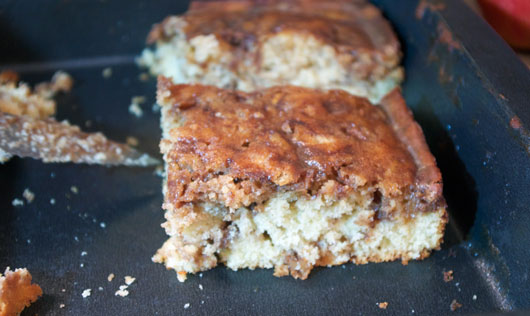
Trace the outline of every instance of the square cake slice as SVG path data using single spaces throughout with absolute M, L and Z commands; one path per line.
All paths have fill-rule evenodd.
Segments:
M 432 249 L 439 249 L 447 219 L 440 172 L 426 144 L 420 127 L 413 119 L 397 89 L 387 95 L 378 106 L 373 106 L 367 99 L 351 95 L 341 90 L 323 91 L 300 87 L 284 86 L 248 93 L 200 85 L 174 85 L 170 79 L 159 77 L 157 99 L 162 108 L 163 138 L 160 145 L 166 165 L 166 176 L 163 187 L 166 222 L 162 225 L 170 237 L 152 259 L 177 271 L 181 281 L 187 274 L 210 269 L 221 263 L 235 270 L 242 268 L 274 268 L 274 275 L 305 279 L 313 267 L 338 265 L 350 261 L 359 264 L 400 259 L 404 262 L 427 257 Z
M 190 9 L 185 15 L 168 17 L 152 29 L 147 42 L 157 46 L 152 50 L 146 48 L 139 63 L 149 67 L 152 74 L 172 77 L 175 83 L 198 83 L 250 92 L 262 88 L 285 84 L 323 89 L 341 89 L 377 101 L 401 82 L 403 74 L 399 65 L 401 53 L 399 43 L 389 24 L 382 16 L 378 9 L 365 1 L 270 0 L 266 1 L 234 1 L 192 2 Z

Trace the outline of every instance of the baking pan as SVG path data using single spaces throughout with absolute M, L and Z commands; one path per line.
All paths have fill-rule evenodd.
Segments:
M 42 163 L 31 159 L 13 159 L 0 167 L 0 267 L 28 267 L 45 295 L 25 311 L 25 315 L 72 315 L 283 314 L 341 314 L 448 315 L 453 299 L 463 305 L 453 313 L 469 314 L 530 312 L 529 248 L 530 226 L 530 73 L 492 29 L 458 0 L 440 2 L 375 0 L 392 23 L 403 44 L 406 75 L 403 94 L 421 125 L 443 173 L 445 195 L 449 204 L 450 220 L 442 249 L 425 260 L 404 265 L 397 262 L 315 269 L 306 281 L 273 277 L 270 270 L 244 270 L 235 272 L 222 267 L 188 278 L 185 283 L 179 283 L 174 272 L 151 262 L 150 258 L 167 237 L 160 225 L 163 221 L 161 182 L 154 169 Z M 155 80 L 141 81 L 133 58 L 141 52 L 149 27 L 167 15 L 185 12 L 187 1 L 65 0 L 14 0 L 0 2 L 0 67 L 20 71 L 23 80 L 33 83 L 48 79 L 57 68 L 70 72 L 76 81 L 73 91 L 58 98 L 58 117 L 80 125 L 89 131 L 101 131 L 114 140 L 123 141 L 131 135 L 139 140 L 139 149 L 158 157 L 159 113 L 152 109 L 155 96 Z M 138 119 L 127 112 L 132 96 L 145 96 L 144 115 Z M 27 187 L 36 194 L 35 201 L 22 207 L 11 206 L 12 199 L 21 197 Z M 127 274 L 136 278 L 126 297 L 114 296 Z M 454 281 L 444 282 L 444 270 L 454 272 Z M 112 77 L 102 78 L 102 69 L 112 67 Z M 386 311 L 377 307 L 379 302 L 389 302 Z M 83 299 L 81 292 L 91 288 L 91 295 Z M 112 282 L 106 280 L 111 272 L 116 276 Z

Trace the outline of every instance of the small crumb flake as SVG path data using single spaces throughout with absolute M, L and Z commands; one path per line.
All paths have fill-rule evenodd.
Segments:
M 105 228 L 106 226 L 107 225 L 103 222 L 101 222 L 100 225 L 101 228 Z
M 137 138 L 130 136 L 129 135 L 126 139 L 126 143 L 130 146 L 138 146 L 139 142 Z
M 91 289 L 85 289 L 82 293 L 82 297 L 85 298 L 91 295 Z
M 185 282 L 187 278 L 186 273 L 185 271 L 178 271 L 177 274 L 177 278 L 179 282 Z
M 79 191 L 77 187 L 75 186 L 71 186 L 71 187 L 70 189 L 72 193 L 77 194 L 79 193 Z
M 190 307 L 190 303 L 186 303 L 185 305 L 184 303 L 184 309 L 188 309 Z
M 23 193 L 23 197 L 27 200 L 28 203 L 32 203 L 35 197 L 35 194 L 27 188 L 26 188 Z
M 23 206 L 24 205 L 24 201 L 20 199 L 16 198 L 14 200 L 13 198 L 12 205 L 15 207 Z
M 477 301 L 477 295 L 473 295 L 472 299 L 475 301 L 476 299 Z
M 124 277 L 126 285 L 131 285 L 136 279 L 136 278 L 129 276 L 125 276 L 125 279 Z
M 115 277 L 114 273 L 110 273 L 107 278 L 108 282 L 111 282 L 114 278 Z
M 126 285 L 121 285 L 119 288 L 119 290 L 115 292 L 115 296 L 119 296 L 124 297 L 129 295 L 129 291 L 127 290 L 128 286 Z
M 143 96 L 133 96 L 131 100 L 131 105 L 129 105 L 129 113 L 130 113 L 137 117 L 141 117 L 144 113 L 140 105 L 141 104 L 145 102 L 145 97 Z
M 65 291 L 66 293 L 66 288 L 65 290 L 64 288 L 60 291 L 64 293 Z
M 388 306 L 388 302 L 380 302 L 382 303 L 378 303 L 378 307 L 381 309 L 386 309 Z
M 132 103 L 129 107 L 129 112 L 138 118 L 142 117 L 143 115 L 143 111 L 139 105 L 135 103 Z
M 99 286 L 101 287 L 98 287 L 99 292 L 100 291 L 103 291 L 103 287 Z
M 107 79 L 108 77 L 109 79 L 112 75 L 112 68 L 108 67 L 102 70 L 102 76 Z
M 81 263 L 80 266 L 82 269 L 84 267 L 84 263 Z
M 444 282 L 449 282 L 453 280 L 453 270 L 448 270 L 450 271 L 445 271 L 443 272 L 443 276 Z
M 65 307 L 65 304 L 61 304 L 60 303 L 59 308 L 61 308 L 61 309 Z
M 198 284 L 200 285 L 198 286 L 201 291 L 203 290 L 203 288 L 202 284 Z
M 86 251 L 82 251 L 81 254 L 81 256 L 86 256 L 87 254 L 87 252 Z
M 54 198 L 51 198 L 50 200 L 50 204 L 53 205 L 55 205 L 56 202 Z
M 149 74 L 145 72 L 142 72 L 139 76 L 139 80 L 144 82 L 149 80 Z
M 462 303 L 461 305 L 456 299 L 452 299 L 454 300 L 452 301 L 450 307 L 451 311 L 455 311 L 460 308 L 462 307 Z

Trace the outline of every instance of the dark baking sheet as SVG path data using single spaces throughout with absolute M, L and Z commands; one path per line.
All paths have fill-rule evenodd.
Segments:
M 376 0 L 399 33 L 404 47 L 407 78 L 403 89 L 406 99 L 424 129 L 430 146 L 442 170 L 451 219 L 442 249 L 423 261 L 403 266 L 399 262 L 315 269 L 306 281 L 273 277 L 270 270 L 243 271 L 236 272 L 220 267 L 179 284 L 174 273 L 149 260 L 166 237 L 159 225 L 163 222 L 161 180 L 151 169 L 42 163 L 31 159 L 14 159 L 0 167 L 0 267 L 27 267 L 44 290 L 44 296 L 25 311 L 24 315 L 122 315 L 229 314 L 390 314 L 447 315 L 455 298 L 463 306 L 453 313 L 477 314 L 515 310 L 523 313 L 530 308 L 530 284 L 529 280 L 530 240 L 530 141 L 527 129 L 530 125 L 530 74 L 514 54 L 489 27 L 458 0 L 447 0 L 441 7 L 437 2 Z M 66 118 L 90 131 L 102 131 L 113 139 L 123 141 L 128 136 L 138 137 L 140 149 L 158 157 L 159 115 L 150 109 L 154 101 L 155 81 L 141 82 L 133 59 L 142 50 L 149 27 L 168 14 L 184 12 L 187 1 L 64 0 L 30 1 L 0 1 L 0 67 L 19 70 L 24 80 L 33 83 L 48 79 L 57 68 L 70 72 L 77 81 L 72 93 L 59 97 L 58 118 Z M 131 96 L 147 96 L 142 119 L 128 114 Z M 37 194 L 33 203 L 14 208 L 11 203 L 14 198 L 21 198 L 25 187 Z M 114 296 L 125 275 L 137 277 L 125 298 Z M 445 283 L 443 271 L 454 270 L 454 281 Z M 105 67 L 112 67 L 112 78 L 104 79 L 101 73 Z M 92 289 L 92 295 L 84 299 L 80 294 L 87 288 Z M 377 302 L 389 302 L 386 310 L 378 309 Z M 111 283 L 106 280 L 109 273 L 117 275 Z M 78 187 L 78 194 L 71 192 L 71 185 Z M 515 115 L 522 125 L 517 128 Z

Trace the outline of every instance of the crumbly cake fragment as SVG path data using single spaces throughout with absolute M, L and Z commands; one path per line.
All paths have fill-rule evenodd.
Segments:
M 401 82 L 403 74 L 399 64 L 401 55 L 398 41 L 390 26 L 377 8 L 365 1 L 347 1 L 343 0 L 327 1 L 304 0 L 274 1 L 260 2 L 254 1 L 230 1 L 192 2 L 190 9 L 185 15 L 167 17 L 163 22 L 153 27 L 147 43 L 157 43 L 154 50 L 146 49 L 139 62 L 150 69 L 151 73 L 172 77 L 175 83 L 198 83 L 214 85 L 219 87 L 251 91 L 261 88 L 287 84 L 323 89 L 343 89 L 353 94 L 365 96 L 376 102 Z
M 7 267 L 3 275 L 0 273 L 0 316 L 12 316 L 19 315 L 25 307 L 27 307 L 38 299 L 42 294 L 42 290 L 39 285 L 31 283 L 32 277 L 28 270 L 25 268 L 21 268 L 11 271 L 9 267 Z
M 416 124 L 397 90 L 385 97 L 379 106 L 340 90 L 325 92 L 293 86 L 275 87 L 252 93 L 224 90 L 211 86 L 189 85 L 173 85 L 169 79 L 159 78 L 157 101 L 161 105 L 163 137 L 160 145 L 166 164 L 166 178 L 164 184 L 166 222 L 163 226 L 170 237 L 152 259 L 178 271 L 180 279 L 185 279 L 185 273 L 203 271 L 224 262 L 229 268 L 275 268 L 276 276 L 289 275 L 305 279 L 314 266 L 329 266 L 351 261 L 357 264 L 401 259 L 405 263 L 411 259 L 421 259 L 439 247 L 447 219 L 439 170 L 425 143 L 420 127 Z
M 28 85 L 18 82 L 18 75 L 10 71 L 0 72 L 0 164 L 7 161 L 14 155 L 39 159 L 45 162 L 67 162 L 95 164 L 149 166 L 159 162 L 145 154 L 140 153 L 126 145 L 108 140 L 102 133 L 83 133 L 78 126 L 70 125 L 67 121 L 59 122 L 50 116 L 55 114 L 56 104 L 52 98 L 57 93 L 70 91 L 73 85 L 73 80 L 69 74 L 59 71 L 54 74 L 51 81 L 38 84 L 33 91 Z

